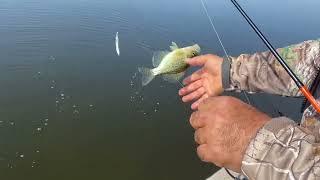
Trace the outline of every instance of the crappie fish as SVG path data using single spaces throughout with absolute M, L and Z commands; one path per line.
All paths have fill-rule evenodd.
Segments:
M 184 74 L 189 65 L 184 61 L 188 58 L 191 58 L 196 56 L 199 55 L 201 50 L 199 45 L 197 44 L 190 46 L 182 48 L 179 48 L 175 42 L 172 42 L 172 45 L 170 46 L 171 52 L 169 51 L 161 51 L 155 52 L 152 59 L 153 65 L 155 68 L 151 69 L 143 67 L 138 68 L 138 70 L 142 75 L 142 85 L 145 86 L 152 81 L 155 77 L 155 76 L 162 75 L 165 80 L 171 82 L 177 82 Z

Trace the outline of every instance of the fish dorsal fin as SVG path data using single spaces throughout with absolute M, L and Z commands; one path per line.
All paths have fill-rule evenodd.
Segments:
M 184 76 L 185 72 L 179 72 L 181 73 L 173 74 L 164 74 L 163 77 L 164 80 L 172 83 L 176 83 Z
M 153 55 L 152 62 L 154 67 L 158 67 L 161 62 L 165 56 L 170 52 L 167 51 L 156 51 L 156 53 L 155 51 Z
M 177 44 L 174 42 L 172 42 L 172 45 L 170 47 L 171 51 L 173 51 L 179 48 Z

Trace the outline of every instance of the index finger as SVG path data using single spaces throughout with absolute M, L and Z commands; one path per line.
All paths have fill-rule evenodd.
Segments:
M 187 60 L 187 63 L 192 66 L 203 66 L 206 62 L 208 58 L 206 55 L 200 55 L 202 56 L 197 56 Z
M 201 69 L 197 70 L 197 71 L 193 73 L 189 76 L 183 80 L 183 84 L 186 85 L 190 84 L 191 83 L 200 79 L 201 79 L 201 74 L 203 73 L 203 69 Z
M 202 66 L 210 59 L 214 59 L 218 57 L 218 56 L 210 54 L 206 54 L 206 55 L 197 56 L 187 60 L 187 63 L 192 66 Z

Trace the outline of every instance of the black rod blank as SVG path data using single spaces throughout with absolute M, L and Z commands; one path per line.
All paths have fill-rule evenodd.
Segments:
M 293 80 L 297 85 L 300 88 L 304 86 L 304 85 L 299 79 L 293 72 L 284 60 L 279 54 L 276 50 L 263 34 L 251 19 L 237 2 L 236 0 L 230 0 L 249 24 L 256 33 L 268 48 L 275 57 L 286 71 Z

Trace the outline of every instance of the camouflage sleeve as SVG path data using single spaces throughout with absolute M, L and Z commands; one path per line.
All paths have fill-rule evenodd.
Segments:
M 320 179 L 320 115 L 310 106 L 304 113 L 301 125 L 299 126 L 293 121 L 284 117 L 276 118 L 269 122 L 262 128 L 258 132 L 255 138 L 252 140 L 247 148 L 242 164 L 241 171 L 245 175 L 250 179 L 262 179 L 260 180 L 269 179 Z
M 237 57 L 233 57 L 229 58 L 230 62 L 224 61 L 224 64 L 229 64 L 229 66 L 224 65 L 224 71 L 228 71 L 230 75 L 223 77 L 225 90 L 245 90 L 251 92 L 263 92 L 288 96 L 301 96 L 299 90 L 286 72 L 270 52 L 266 51 L 267 52 L 257 53 L 251 55 L 247 54 L 243 54 Z M 312 41 L 306 41 L 299 44 L 293 45 L 283 48 L 278 49 L 279 54 L 284 58 L 290 67 L 300 79 L 308 87 L 311 85 L 316 73 L 320 66 L 320 40 L 314 40 Z

